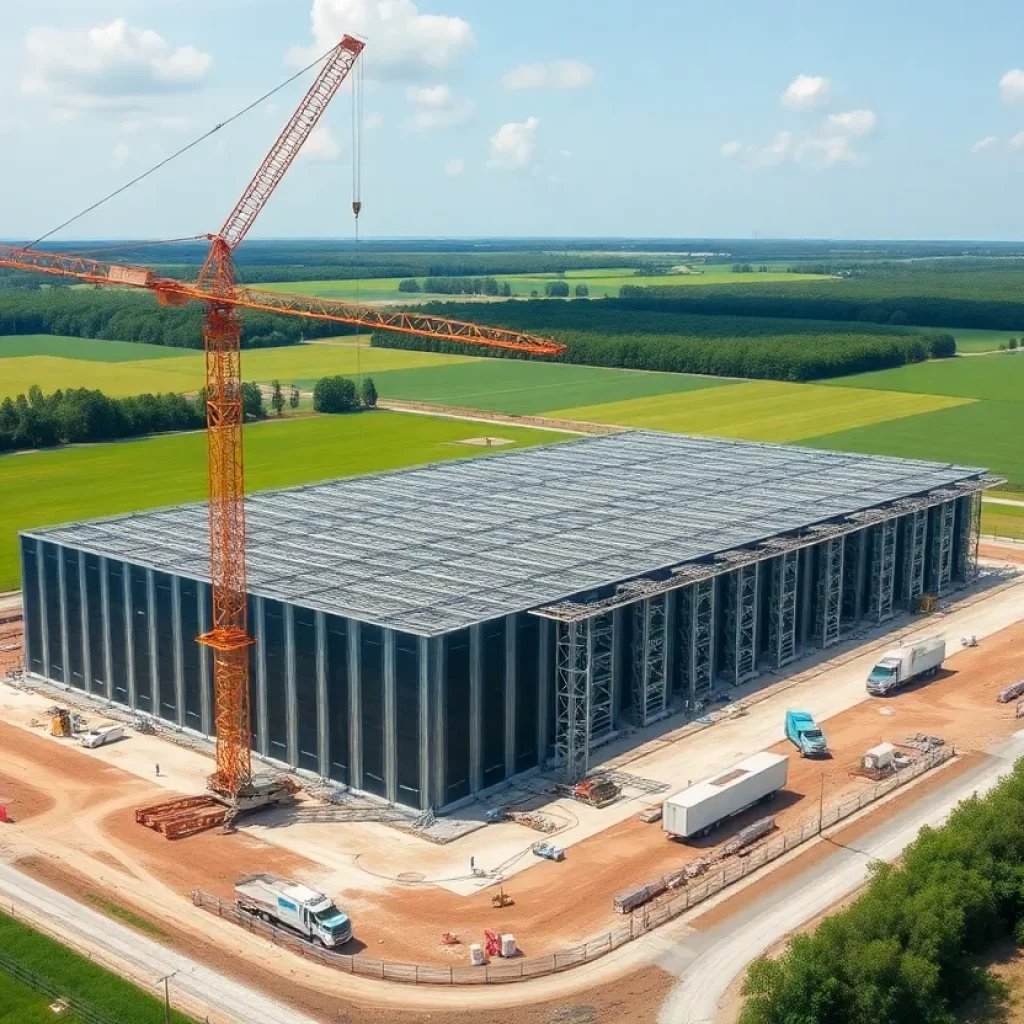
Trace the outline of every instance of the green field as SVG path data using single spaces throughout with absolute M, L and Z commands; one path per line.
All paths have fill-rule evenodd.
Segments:
M 996 351 L 1011 338 L 1021 339 L 1024 335 L 1024 330 L 1016 331 L 989 330 L 965 328 L 951 328 L 947 331 L 941 331 L 936 333 L 950 333 L 955 337 L 958 352 L 967 353 L 989 352 Z
M 0 1024 L 50 1024 L 54 1019 L 54 1013 L 49 1009 L 50 999 L 35 992 L 0 971 Z
M 984 534 L 1013 539 L 1024 539 L 1024 507 L 997 505 L 987 502 L 983 502 L 982 530 Z
M 25 393 L 36 383 L 47 393 L 71 387 L 95 388 L 116 397 L 146 393 L 197 391 L 204 381 L 205 365 L 201 351 L 122 342 L 40 336 L 17 337 L 0 337 L 0 398 Z M 244 350 L 241 360 L 243 379 L 265 383 L 278 378 L 285 386 L 299 379 L 315 380 L 328 374 L 376 374 L 389 370 L 441 365 L 458 362 L 469 357 L 375 348 L 370 347 L 366 338 L 347 338 L 300 345 Z
M 0 489 L 4 496 L 3 528 L 0 534 L 0 592 L 17 586 L 19 573 L 16 536 L 19 530 L 203 499 L 206 494 L 206 441 L 203 432 L 152 437 L 123 443 L 75 447 L 0 457 Z M 248 490 L 253 491 L 445 460 L 481 455 L 488 450 L 458 442 L 488 434 L 515 442 L 492 452 L 559 440 L 566 436 L 547 431 L 380 411 L 349 416 L 297 418 L 253 424 L 245 428 L 245 467 Z

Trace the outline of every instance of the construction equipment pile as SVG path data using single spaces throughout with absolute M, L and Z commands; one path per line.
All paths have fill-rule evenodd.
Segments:
M 1001 703 L 1008 703 L 1024 695 L 1024 680 L 1020 680 L 1001 690 L 997 697 L 997 701 Z
M 941 737 L 920 733 L 918 733 L 913 736 L 906 739 L 901 745 L 908 748 L 913 749 L 925 754 L 933 752 L 945 746 L 945 741 Z

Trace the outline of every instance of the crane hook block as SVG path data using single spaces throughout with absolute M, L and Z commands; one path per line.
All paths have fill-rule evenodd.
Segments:
M 360 200 L 356 200 L 352 202 L 352 206 L 353 212 L 355 217 L 358 218 L 361 211 L 362 204 Z

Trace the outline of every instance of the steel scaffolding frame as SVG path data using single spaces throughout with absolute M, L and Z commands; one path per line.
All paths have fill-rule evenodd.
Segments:
M 773 667 L 778 668 L 794 660 L 797 655 L 796 633 L 797 629 L 797 599 L 799 575 L 799 554 L 796 550 L 783 553 L 769 563 L 771 576 L 771 603 L 769 615 L 769 650 Z
M 909 609 L 915 609 L 925 589 L 928 509 L 918 509 L 907 515 L 904 520 L 904 536 L 905 570 L 903 591 L 902 595 L 904 602 Z
M 973 581 L 979 575 L 979 550 L 981 531 L 982 509 L 982 492 L 974 492 L 970 497 L 971 502 L 970 511 L 969 544 L 966 581 Z
M 615 652 L 612 613 L 605 613 L 588 620 L 588 629 L 590 636 L 592 682 L 590 688 L 590 740 L 592 744 L 607 738 L 613 731 L 613 699 L 612 676 Z
M 931 553 L 931 582 L 935 593 L 941 596 L 949 592 L 952 585 L 953 551 L 955 516 L 955 501 L 947 500 L 934 507 Z
M 633 708 L 635 725 L 643 727 L 663 717 L 667 709 L 668 692 L 666 667 L 667 655 L 666 635 L 667 617 L 667 594 L 639 601 L 634 607 L 633 680 Z
M 832 537 L 818 545 L 819 558 L 817 580 L 814 637 L 816 646 L 826 648 L 839 642 L 842 617 L 842 590 L 845 547 L 844 537 Z
M 841 588 L 841 616 L 843 624 L 849 627 L 859 618 L 858 599 L 859 595 L 861 546 L 864 542 L 866 530 L 860 529 L 844 538 L 843 573 Z
M 723 674 L 730 685 L 738 685 L 757 674 L 757 654 L 756 650 L 760 561 L 739 566 L 725 578 L 726 587 L 724 611 L 726 643 L 723 653 Z
M 676 628 L 679 640 L 678 649 L 680 684 L 691 703 L 703 699 L 712 691 L 714 684 L 715 610 L 716 577 L 696 581 L 678 592 Z
M 577 782 L 586 776 L 589 764 L 589 749 L 592 665 L 592 637 L 589 621 L 556 624 L 556 699 L 555 752 L 564 779 L 571 784 Z
M 889 620 L 893 615 L 894 588 L 896 571 L 896 552 L 897 530 L 896 520 L 888 520 L 871 528 L 871 586 L 869 596 L 869 616 L 879 623 Z

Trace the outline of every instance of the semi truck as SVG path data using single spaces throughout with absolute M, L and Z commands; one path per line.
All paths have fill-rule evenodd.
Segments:
M 236 905 L 240 911 L 260 918 L 266 922 L 285 927 L 327 948 L 336 948 L 350 941 L 352 937 L 352 925 L 348 915 L 339 910 L 327 896 L 299 883 L 264 873 L 244 877 L 236 883 L 234 891 Z
M 724 820 L 740 813 L 762 800 L 770 799 L 787 783 L 788 757 L 766 751 L 758 753 L 739 762 L 727 769 L 692 785 L 667 799 L 663 806 L 663 829 L 670 838 L 689 839 L 698 836 L 706 837 Z
M 815 722 L 811 713 L 805 711 L 787 710 L 785 717 L 785 730 L 787 738 L 794 744 L 802 757 L 822 757 L 828 754 L 827 742 L 822 732 Z
M 893 692 L 912 680 L 933 675 L 938 671 L 944 660 L 946 651 L 944 638 L 938 637 L 915 642 L 885 652 L 870 672 L 866 685 L 868 694 L 880 696 Z

